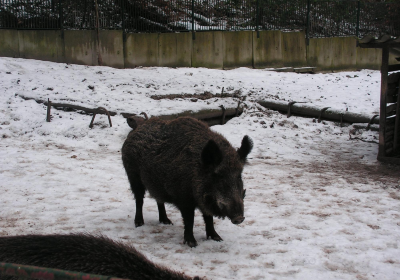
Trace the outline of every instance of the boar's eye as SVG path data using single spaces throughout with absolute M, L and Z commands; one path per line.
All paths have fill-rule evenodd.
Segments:
M 242 197 L 243 195 L 242 199 L 244 199 L 246 195 L 246 189 L 244 189 L 243 193 Z

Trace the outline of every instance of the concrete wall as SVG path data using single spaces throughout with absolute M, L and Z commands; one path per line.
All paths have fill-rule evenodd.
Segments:
M 99 33 L 99 50 L 101 57 L 102 65 L 105 65 L 116 68 L 124 68 L 124 49 L 123 34 L 122 30 L 101 30 Z
M 256 31 L 224 32 L 220 31 L 212 32 L 196 32 L 194 40 L 191 33 L 145 34 L 126 34 L 124 39 L 123 31 L 109 30 L 100 30 L 99 35 L 100 40 L 98 44 L 96 31 L 86 30 L 67 30 L 63 31 L 41 30 L 8 30 L 0 29 L 0 56 L 28 58 L 87 65 L 103 65 L 118 68 L 130 68 L 140 66 L 193 67 L 202 67 L 222 69 L 228 69 L 239 67 L 269 68 L 274 67 L 299 67 L 312 66 L 317 67 L 317 71 L 350 70 L 365 68 L 370 69 L 380 69 L 381 57 L 381 49 L 363 49 L 356 47 L 356 38 L 352 37 L 328 38 L 318 38 L 310 39 L 307 47 L 304 32 L 259 31 L 259 39 Z M 391 55 L 390 64 L 399 63 Z
M 0 56 L 9 57 L 20 57 L 19 52 L 19 43 L 18 32 L 14 30 L 12 30 L 0 29 Z
M 283 66 L 290 67 L 298 67 L 307 66 L 306 44 L 305 37 L 305 32 L 282 32 L 281 46 L 282 50 L 282 56 Z
M 65 58 L 64 62 L 66 63 L 88 65 L 97 65 L 96 59 L 97 60 L 95 44 L 95 32 L 88 30 L 66 30 L 64 32 Z
M 142 33 L 137 34 L 131 33 L 126 35 L 125 50 L 125 67 L 130 68 L 140 66 L 158 66 L 158 46 L 159 48 L 158 39 L 159 35 L 155 33 L 149 34 Z
M 63 47 L 62 32 L 53 30 L 18 30 L 18 35 L 19 57 L 24 58 L 32 59 L 36 59 L 56 62 L 63 61 Z
M 282 51 L 282 32 L 278 31 L 259 31 L 259 38 L 257 38 L 257 32 L 253 32 L 253 68 L 262 68 L 281 67 L 283 66 Z
M 100 44 L 97 44 L 97 32 L 92 30 L 65 30 L 63 35 L 64 37 L 63 43 L 64 53 L 63 59 L 60 58 L 59 62 L 88 65 L 101 65 L 119 68 L 124 68 L 124 49 L 122 31 L 112 30 L 107 31 L 103 30 L 99 31 Z
M 238 67 L 253 67 L 253 31 L 233 32 L 223 32 L 224 47 L 223 50 L 224 55 L 223 60 L 223 69 L 230 69 Z
M 347 69 L 352 70 L 357 68 L 357 52 L 356 43 L 357 41 L 355 37 L 341 37 L 337 38 L 318 38 L 310 39 L 308 49 L 307 56 L 307 60 L 310 66 L 317 67 L 317 69 L 328 70 L 334 70 Z M 379 61 L 375 61 L 376 63 L 380 63 L 380 59 Z
M 192 33 L 163 33 L 159 34 L 158 43 L 159 44 L 158 51 L 158 66 L 173 67 L 191 67 L 192 63 Z
M 382 57 L 382 50 L 380 49 L 371 49 L 361 48 L 357 47 L 357 54 L 356 65 L 358 69 L 372 69 L 379 70 L 380 68 L 381 61 Z
M 195 40 L 193 40 L 192 59 L 192 67 L 203 67 L 219 69 L 223 69 L 224 61 L 224 54 L 223 49 L 224 45 L 223 38 L 224 40 L 223 32 L 219 31 L 214 32 L 199 32 L 195 33 Z

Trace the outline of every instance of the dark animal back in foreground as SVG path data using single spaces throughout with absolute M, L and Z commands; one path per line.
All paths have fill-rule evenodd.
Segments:
M 13 263 L 74 271 L 130 279 L 192 279 L 182 274 L 154 264 L 132 246 L 128 246 L 103 236 L 94 236 L 86 234 L 73 234 L 71 235 L 33 235 L 0 237 L 0 262 Z M 0 280 L 13 280 L 18 278 L 2 275 L 0 274 Z M 196 276 L 194 279 L 200 279 Z

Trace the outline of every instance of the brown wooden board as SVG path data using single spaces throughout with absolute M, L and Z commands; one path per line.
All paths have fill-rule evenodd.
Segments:
M 396 111 L 397 103 L 393 103 L 395 104 L 392 104 L 386 107 L 386 114 L 387 118 L 389 116 L 396 115 Z
M 400 78 L 400 73 L 391 73 L 393 74 L 389 74 L 388 77 L 387 81 L 389 85 L 390 84 L 395 83 L 395 84 L 399 82 Z
M 392 89 L 388 89 L 387 94 L 387 103 L 396 103 L 397 101 L 398 93 L 397 95 L 398 89 L 396 88 Z
M 389 65 L 389 69 L 388 67 L 389 72 L 397 71 L 400 70 L 400 64 L 396 64 L 392 65 Z M 397 60 L 399 59 L 397 58 L 396 58 Z

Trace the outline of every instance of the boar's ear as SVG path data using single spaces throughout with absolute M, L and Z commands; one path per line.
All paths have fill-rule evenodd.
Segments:
M 242 161 L 244 162 L 246 160 L 247 156 L 251 151 L 253 147 L 253 143 L 252 139 L 248 136 L 246 136 L 248 135 L 244 136 L 242 140 L 241 146 L 237 151 L 241 160 Z
M 205 167 L 215 166 L 213 167 L 215 167 L 219 165 L 222 161 L 222 153 L 220 149 L 216 143 L 212 140 L 209 140 L 203 149 L 201 155 L 202 162 Z

